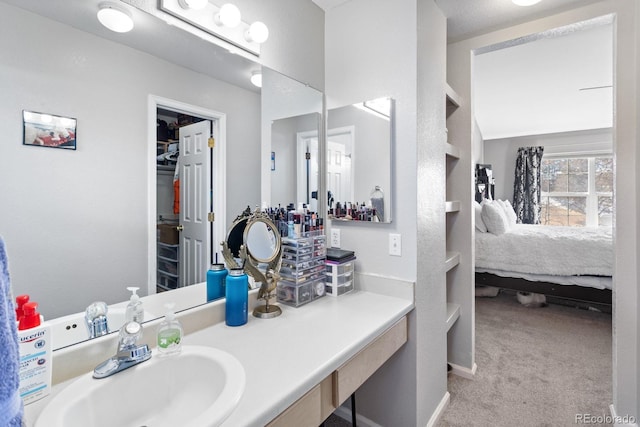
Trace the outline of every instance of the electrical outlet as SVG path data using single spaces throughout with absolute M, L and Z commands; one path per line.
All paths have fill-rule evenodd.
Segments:
M 331 228 L 331 232 L 330 241 L 331 247 L 336 248 L 340 248 L 341 244 L 341 240 L 340 229 Z
M 401 235 L 399 234 L 394 234 L 390 233 L 389 236 L 389 254 L 393 256 L 401 256 Z

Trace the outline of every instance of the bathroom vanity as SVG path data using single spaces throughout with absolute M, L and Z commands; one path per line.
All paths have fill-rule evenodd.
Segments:
M 407 315 L 413 308 L 414 283 L 375 277 L 356 277 L 356 291 L 337 298 L 324 298 L 300 308 L 282 306 L 282 315 L 272 319 L 259 319 L 251 316 L 246 325 L 239 327 L 227 327 L 224 322 L 224 305 L 220 301 L 187 310 L 178 315 L 185 329 L 184 346 L 210 346 L 231 354 L 241 363 L 246 374 L 245 390 L 236 407 L 222 425 L 227 426 L 305 426 L 317 426 L 339 406 L 407 341 Z M 54 355 L 54 384 L 52 395 L 25 407 L 27 426 L 32 426 L 43 408 L 61 391 L 82 375 L 88 375 L 95 363 L 109 356 L 115 349 L 115 337 L 107 336 L 58 351 Z M 145 341 L 153 343 L 158 321 L 145 324 Z M 136 366 L 115 375 L 136 375 Z M 257 304 L 253 294 L 250 304 Z

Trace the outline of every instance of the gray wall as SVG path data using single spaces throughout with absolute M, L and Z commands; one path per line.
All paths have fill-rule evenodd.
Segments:
M 491 140 L 484 140 L 484 157 L 483 164 L 491 164 L 496 183 L 495 190 L 495 198 L 513 200 L 514 171 L 518 148 L 530 146 L 545 146 L 544 154 L 606 152 L 612 153 L 613 149 L 612 134 L 612 129 L 600 129 L 596 130 L 570 132 L 555 134 L 539 135 Z
M 409 316 L 409 342 L 358 391 L 358 412 L 381 425 L 425 426 L 446 393 L 446 339 L 443 320 L 445 316 L 444 235 L 444 70 L 446 35 L 445 18 L 433 1 L 399 0 L 352 0 L 327 12 L 325 33 L 326 47 L 326 93 L 328 109 L 379 97 L 390 96 L 396 100 L 396 147 L 393 160 L 394 174 L 393 196 L 394 216 L 392 224 L 330 224 L 341 229 L 341 247 L 354 250 L 358 257 L 356 268 L 359 272 L 394 277 L 416 282 L 416 308 Z M 388 233 L 399 233 L 402 237 L 402 257 L 388 256 Z M 433 182 L 429 192 L 419 192 L 418 179 Z

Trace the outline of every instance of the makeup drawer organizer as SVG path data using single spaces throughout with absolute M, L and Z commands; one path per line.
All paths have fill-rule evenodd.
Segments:
M 280 274 L 281 278 L 277 286 L 277 300 L 282 303 L 293 306 L 298 307 L 325 295 L 325 271 L 326 249 L 326 237 L 322 231 L 312 231 L 303 234 L 301 238 L 282 238 L 283 253 Z

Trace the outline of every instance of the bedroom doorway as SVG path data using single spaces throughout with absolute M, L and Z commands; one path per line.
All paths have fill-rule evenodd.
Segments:
M 542 193 L 542 210 L 546 209 L 546 218 L 564 226 L 582 226 L 584 230 L 608 227 L 610 239 L 614 232 L 612 218 L 615 211 L 613 163 L 615 156 L 614 85 L 615 29 L 613 14 L 535 34 L 482 47 L 472 50 L 471 71 L 471 90 L 476 130 L 472 138 L 473 163 L 492 165 L 496 199 L 513 201 L 514 173 L 518 148 L 544 146 L 542 187 L 546 185 Z M 591 294 L 590 288 L 604 287 L 611 303 L 615 246 L 610 242 L 611 254 L 609 279 L 607 283 L 552 285 L 552 289 L 573 286 L 580 293 Z M 614 402 L 615 393 L 611 380 L 617 371 L 612 352 L 614 345 L 610 344 L 602 354 L 608 367 L 608 402 Z M 522 304 L 536 305 L 540 300 L 523 299 Z M 610 341 L 616 318 L 614 314 L 610 319 L 612 327 L 608 333 Z M 579 303 L 580 308 L 604 308 L 596 305 Z M 519 275 L 520 279 L 535 281 L 541 278 Z M 565 300 L 547 297 L 547 302 L 559 303 Z M 485 303 L 476 315 L 487 314 Z M 516 301 L 518 288 L 513 286 L 512 297 Z M 598 174 L 610 180 L 606 185 Z M 588 367 L 582 373 L 589 376 Z M 546 281 L 556 280 L 548 276 Z M 546 366 L 539 366 L 541 372 Z

